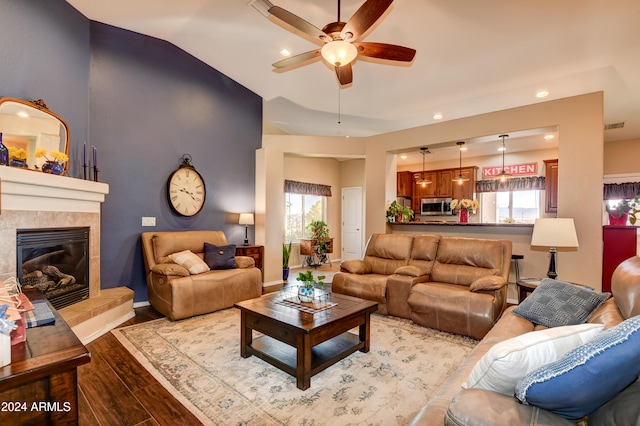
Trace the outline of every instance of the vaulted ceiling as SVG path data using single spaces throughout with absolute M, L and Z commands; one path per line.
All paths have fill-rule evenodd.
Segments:
M 169 41 L 263 97 L 265 122 L 287 134 L 366 136 L 435 123 L 435 113 L 448 120 L 597 91 L 604 91 L 605 124 L 624 123 L 624 127 L 605 131 L 605 141 L 640 138 L 640 1 L 562 0 L 515 1 L 493 0 L 396 0 L 363 41 L 389 43 L 412 47 L 418 51 L 410 66 L 396 66 L 357 59 L 353 66 L 353 85 L 340 89 L 334 72 L 325 62 L 318 62 L 285 72 L 274 72 L 271 64 L 282 59 L 281 50 L 286 49 L 295 55 L 318 47 L 283 28 L 263 13 L 269 1 L 191 0 L 66 0 L 90 19 Z M 271 0 L 273 4 L 282 7 L 320 28 L 337 18 L 337 0 Z M 346 22 L 365 0 L 341 0 L 341 19 Z M 535 96 L 540 89 L 548 91 L 548 96 L 540 99 Z

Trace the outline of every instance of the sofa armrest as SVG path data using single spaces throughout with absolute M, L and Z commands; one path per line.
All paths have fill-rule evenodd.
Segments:
M 445 425 L 452 426 L 486 426 L 539 425 L 576 425 L 571 422 L 550 412 L 534 406 L 521 404 L 513 397 L 486 390 L 473 388 L 463 390 L 454 397 L 447 410 L 445 417 Z
M 251 257 L 247 256 L 235 256 L 235 261 L 238 268 L 250 268 L 255 267 L 255 259 Z
M 157 264 L 152 267 L 151 272 L 161 275 L 168 276 L 189 276 L 190 274 L 188 270 L 184 267 L 180 265 L 173 263 L 163 263 L 161 264 Z
M 362 260 L 354 259 L 349 259 L 351 260 L 346 260 L 341 263 L 340 266 L 341 271 L 355 274 L 359 274 L 361 275 L 371 273 L 372 271 L 371 265 L 367 263 Z
M 400 275 L 405 275 L 409 276 L 414 277 L 428 276 L 430 271 L 429 268 L 412 265 L 406 265 L 398 268 L 394 271 L 395 274 Z
M 503 277 L 497 276 L 484 276 L 479 278 L 478 278 L 471 283 L 469 287 L 470 291 L 488 291 L 497 290 L 507 285 L 507 281 Z

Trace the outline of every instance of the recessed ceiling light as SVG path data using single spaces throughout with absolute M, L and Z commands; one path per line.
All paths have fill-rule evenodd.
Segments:
M 545 135 L 544 138 L 546 140 L 552 140 L 556 137 L 552 134 L 547 134 L 549 135 Z
M 282 56 L 286 56 L 287 57 L 291 55 L 291 52 L 290 51 L 286 49 L 282 49 L 280 52 L 280 53 Z
M 443 117 L 442 113 L 438 112 L 436 112 L 435 114 L 434 112 L 433 119 L 438 120 L 442 119 Z
M 400 158 L 404 160 L 408 159 L 407 158 L 407 155 L 401 155 Z
M 545 89 L 541 89 L 543 90 L 538 90 L 536 93 L 536 97 L 539 98 L 544 98 L 548 96 L 549 95 L 549 91 Z
M 25 112 L 25 111 L 21 111 L 17 113 L 18 116 L 22 118 L 27 118 L 29 117 L 28 113 Z

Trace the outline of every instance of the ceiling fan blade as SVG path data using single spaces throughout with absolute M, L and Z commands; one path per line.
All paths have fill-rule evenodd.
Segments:
M 268 11 L 273 17 L 277 18 L 278 21 L 287 25 L 286 28 L 289 30 L 296 30 L 298 31 L 291 31 L 317 44 L 322 45 L 327 41 L 331 41 L 331 37 L 330 37 L 320 29 L 305 20 L 290 12 L 278 6 L 273 6 Z
M 341 86 L 348 85 L 352 83 L 353 79 L 352 67 L 350 63 L 340 67 L 335 67 L 336 75 L 339 81 Z
M 394 0 L 367 0 L 354 14 L 349 20 L 341 31 L 341 35 L 344 40 L 354 41 L 360 38 L 386 11 Z M 348 33 L 352 34 L 350 37 Z
M 358 50 L 358 55 L 360 55 L 380 59 L 405 62 L 411 62 L 414 58 L 417 50 L 410 48 L 391 44 L 370 42 L 357 42 L 352 44 L 354 44 Z
M 321 57 L 320 50 L 313 50 L 284 59 L 271 65 L 279 71 L 286 71 L 298 67 L 303 66 L 320 59 Z

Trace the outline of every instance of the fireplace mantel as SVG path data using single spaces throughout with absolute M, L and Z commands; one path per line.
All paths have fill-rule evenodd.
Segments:
M 48 174 L 34 171 L 11 167 L 0 167 L 0 213 L 8 210 L 17 211 L 44 211 L 67 212 L 100 213 L 100 206 L 109 190 L 108 184 L 104 183 Z

